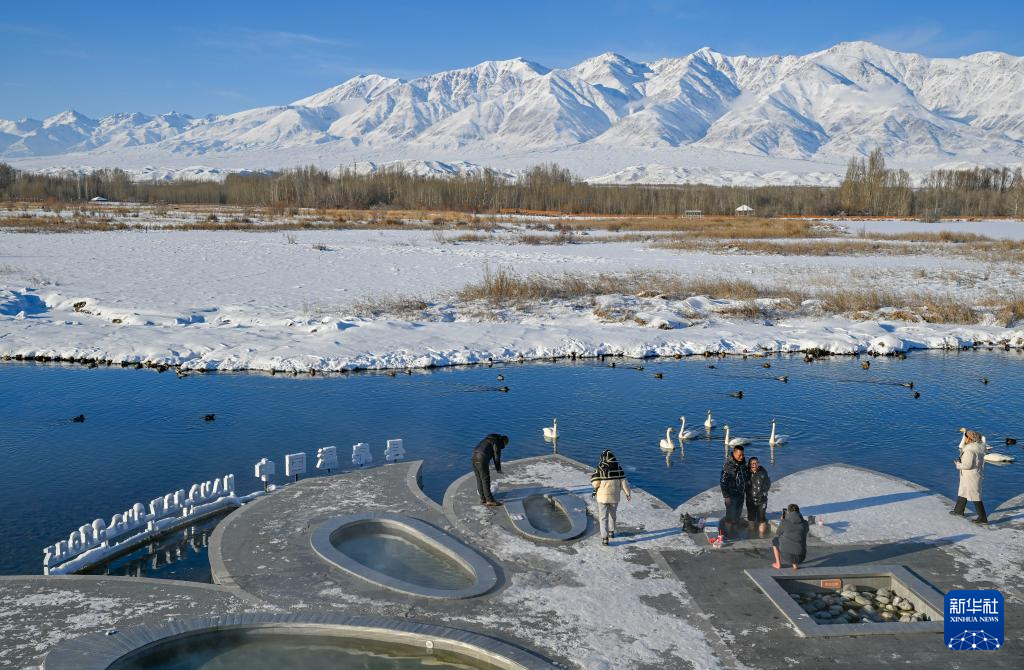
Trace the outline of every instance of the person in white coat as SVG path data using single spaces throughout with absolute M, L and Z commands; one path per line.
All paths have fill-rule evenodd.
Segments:
M 988 524 L 986 512 L 981 497 L 982 485 L 985 461 L 985 449 L 980 434 L 972 430 L 966 430 L 965 435 L 966 443 L 959 458 L 953 461 L 960 475 L 957 501 L 954 508 L 949 514 L 964 516 L 967 502 L 972 502 L 977 513 L 977 518 L 972 521 L 977 524 Z
M 620 498 L 620 493 L 624 493 L 628 502 L 631 498 L 631 491 L 625 477 L 625 473 L 614 455 L 610 450 L 604 450 L 597 468 L 591 477 L 592 485 L 597 503 L 600 533 L 603 545 L 609 545 L 609 537 L 613 538 L 616 530 L 616 513 Z

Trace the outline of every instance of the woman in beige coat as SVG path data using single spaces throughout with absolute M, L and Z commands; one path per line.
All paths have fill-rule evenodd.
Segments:
M 958 497 L 954 509 L 949 513 L 963 517 L 968 501 L 972 502 L 978 515 L 973 521 L 978 524 L 988 524 L 987 517 L 981 497 L 982 484 L 985 461 L 985 450 L 980 434 L 972 430 L 967 430 L 965 434 L 965 444 L 959 458 L 953 461 L 960 475 Z
M 631 491 L 625 477 L 624 472 L 613 453 L 609 450 L 604 450 L 597 468 L 591 477 L 592 484 L 597 502 L 599 524 L 602 544 L 609 545 L 609 537 L 614 537 L 616 524 L 616 514 L 621 492 L 625 494 L 627 501 L 631 500 Z

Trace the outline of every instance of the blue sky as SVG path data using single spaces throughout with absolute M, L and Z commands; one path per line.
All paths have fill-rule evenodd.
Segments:
M 608 50 L 639 60 L 686 54 L 706 45 L 727 54 L 807 53 L 846 40 L 868 39 L 888 47 L 936 56 L 956 56 L 983 50 L 998 50 L 1024 56 L 1024 33 L 1011 27 L 1024 25 L 1024 2 L 874 1 L 765 1 L 671 2 L 667 0 L 464 2 L 320 2 L 251 0 L 247 2 L 67 2 L 52 0 L 42 9 L 32 3 L 8 3 L 0 16 L 0 118 L 44 117 L 71 107 L 94 118 L 117 111 L 165 112 L 173 109 L 195 115 L 230 112 L 255 106 L 284 103 L 324 89 L 357 74 L 373 72 L 406 78 L 484 61 L 522 56 L 551 67 L 563 67 Z

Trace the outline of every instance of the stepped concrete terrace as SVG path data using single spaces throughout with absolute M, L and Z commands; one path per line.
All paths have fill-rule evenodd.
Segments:
M 519 645 L 568 668 L 594 669 L 846 667 L 860 669 L 896 666 L 960 668 L 978 660 L 947 649 L 941 633 L 904 633 L 867 637 L 803 638 L 743 571 L 767 567 L 771 561 L 769 541 L 754 539 L 711 550 L 704 536 L 683 534 L 677 513 L 713 514 L 720 505 L 716 486 L 674 510 L 641 489 L 619 507 L 620 529 L 610 548 L 599 543 L 592 517 L 582 537 L 562 543 L 536 542 L 516 533 L 505 509 L 480 507 L 471 474 L 452 483 L 440 505 L 426 497 L 419 486 L 420 462 L 408 462 L 303 480 L 236 510 L 219 525 L 210 541 L 210 560 L 216 585 L 112 577 L 13 577 L 0 580 L 0 666 L 36 667 L 48 649 L 65 638 L 138 624 L 240 612 L 383 617 L 464 629 Z M 1024 664 L 1024 592 L 1019 575 L 1024 566 L 1024 531 L 1012 518 L 1021 501 L 1007 503 L 1003 520 L 987 530 L 946 514 L 951 501 L 907 481 L 842 464 L 809 469 L 774 482 L 768 508 L 775 511 L 792 501 L 825 520 L 812 534 L 806 567 L 898 564 L 943 592 L 955 588 L 1000 588 L 1007 601 L 1005 647 L 982 658 L 987 668 L 1016 668 Z M 314 552 L 309 537 L 320 524 L 338 515 L 394 513 L 416 518 L 476 550 L 495 567 L 497 586 L 481 596 L 461 599 L 425 598 L 389 590 L 329 564 Z M 589 495 L 589 466 L 554 455 L 507 462 L 497 479 L 499 499 L 514 499 L 523 488 L 547 487 L 578 493 L 594 513 L 595 502 Z

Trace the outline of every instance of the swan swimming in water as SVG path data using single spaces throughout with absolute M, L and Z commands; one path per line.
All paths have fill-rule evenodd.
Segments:
M 686 430 L 686 420 L 685 416 L 680 416 L 681 426 L 678 433 L 678 438 L 685 441 L 686 440 L 693 439 L 699 436 L 698 431 L 694 430 Z
M 548 439 L 558 439 L 558 430 L 557 417 L 553 419 L 553 425 L 550 427 L 543 427 L 543 433 L 544 437 Z
M 747 438 L 738 437 L 730 438 L 730 427 L 726 424 L 724 427 L 725 434 L 725 438 L 724 438 L 726 446 L 733 447 L 746 446 L 752 443 L 752 440 Z
M 707 418 L 705 422 L 704 421 L 704 426 L 707 430 L 711 430 L 716 424 L 712 417 L 712 411 L 709 409 L 707 412 Z
M 659 445 L 661 449 L 666 451 L 670 451 L 674 450 L 675 446 L 671 439 L 671 434 L 673 429 L 670 426 L 666 431 L 666 436 L 661 440 Z
M 1014 457 L 997 452 L 990 452 L 985 454 L 984 458 L 986 462 L 999 463 L 1011 463 L 1015 461 Z
M 772 427 L 769 439 L 769 445 L 772 447 L 787 444 L 791 437 L 787 435 L 776 435 L 776 421 L 774 417 L 772 420 Z

